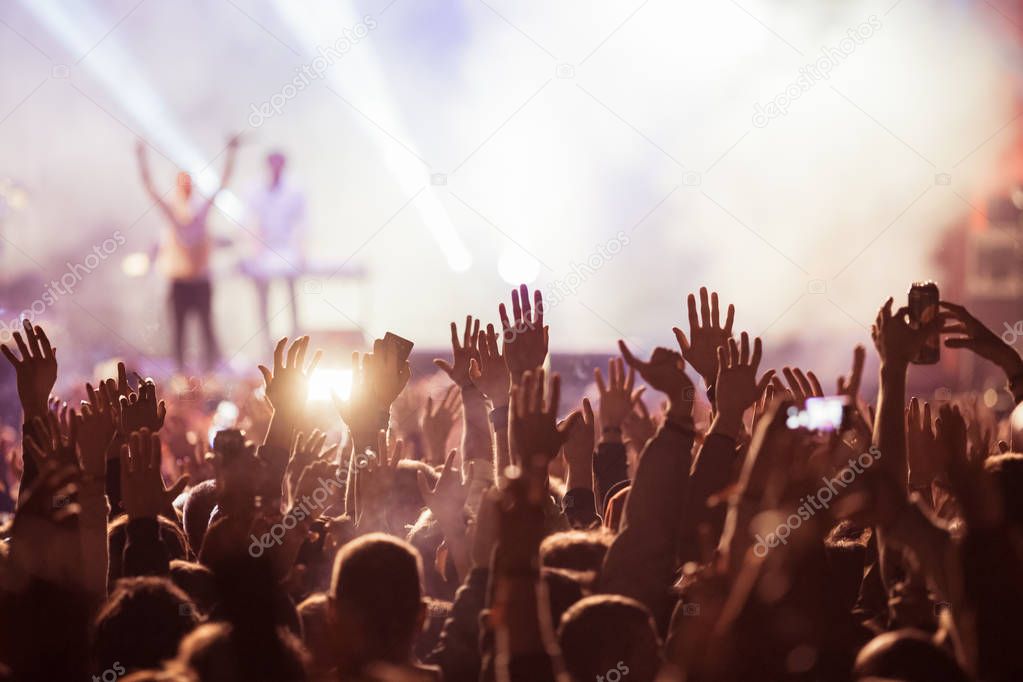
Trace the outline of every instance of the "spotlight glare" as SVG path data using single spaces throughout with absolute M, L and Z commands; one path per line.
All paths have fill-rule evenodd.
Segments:
M 332 393 L 346 399 L 350 396 L 352 385 L 352 370 L 318 368 L 310 375 L 308 400 L 318 402 L 330 401 Z

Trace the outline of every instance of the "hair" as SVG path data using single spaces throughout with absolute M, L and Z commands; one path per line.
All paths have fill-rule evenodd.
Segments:
M 176 559 L 170 562 L 170 578 L 172 582 L 189 596 L 203 615 L 209 614 L 218 599 L 218 593 L 216 585 L 216 579 L 212 571 L 207 567 L 197 563 Z
M 854 663 L 854 673 L 857 678 L 868 677 L 894 678 L 906 682 L 968 682 L 968 679 L 951 655 L 937 646 L 928 635 L 918 630 L 902 629 L 881 634 L 870 641 L 860 651 Z
M 174 657 L 180 641 L 198 622 L 194 602 L 167 578 L 147 576 L 120 579 L 96 616 L 93 654 L 95 670 L 102 671 L 118 664 L 130 670 L 159 667 L 163 661 Z
M 310 665 L 313 673 L 323 673 L 329 670 L 333 665 L 328 614 L 329 608 L 329 597 L 324 593 L 317 593 L 308 597 L 298 605 L 297 609 L 300 617 L 305 648 L 310 656 Z
M 552 623 L 556 626 L 560 621 L 565 612 L 586 596 L 589 588 L 594 582 L 592 573 L 584 573 L 557 568 L 543 567 L 541 571 L 541 576 L 546 587 Z
M 833 595 L 844 610 L 850 611 L 854 608 L 860 593 L 867 556 L 867 547 L 872 530 L 860 528 L 848 521 L 843 521 L 832 528 L 824 540 L 825 555 L 829 574 L 835 590 Z
M 210 520 L 211 514 L 217 502 L 216 480 L 208 479 L 197 484 L 189 490 L 182 512 L 182 525 L 193 556 L 198 556 Z
M 1023 525 L 1023 454 L 1017 453 L 1007 453 L 988 457 L 984 463 L 985 469 L 993 478 L 1000 493 L 1006 520 L 1015 525 Z
M 198 682 L 247 682 L 251 680 L 306 680 L 307 661 L 299 641 L 285 629 L 278 630 L 274 638 L 256 643 L 238 637 L 232 625 L 220 622 L 200 625 L 182 641 L 178 654 L 171 668 L 186 671 Z
M 409 543 L 381 533 L 371 533 L 349 543 L 339 551 L 335 562 L 331 588 L 332 609 L 339 636 L 350 641 L 358 640 L 353 654 L 363 661 L 379 660 L 400 663 L 407 662 L 415 638 L 421 626 L 424 613 L 421 557 Z
M 128 518 L 126 514 L 122 514 L 109 522 L 107 531 L 109 556 L 108 573 L 108 582 L 112 583 L 124 576 L 123 569 L 123 554 L 126 543 Z M 161 515 L 157 517 L 161 543 L 167 551 L 170 559 L 188 559 L 188 544 L 184 534 L 177 523 Z
M 548 536 L 542 542 L 540 548 L 540 558 L 542 566 L 578 571 L 590 571 L 599 572 L 614 537 L 610 531 L 602 528 L 589 530 L 575 530 L 558 532 Z
M 661 665 L 660 642 L 651 614 L 645 606 L 630 598 L 614 595 L 598 595 L 582 599 L 568 610 L 561 619 L 558 636 L 566 668 L 573 679 L 584 680 L 606 676 L 609 670 L 617 668 L 623 676 L 627 669 L 629 682 L 644 682 L 654 680 Z

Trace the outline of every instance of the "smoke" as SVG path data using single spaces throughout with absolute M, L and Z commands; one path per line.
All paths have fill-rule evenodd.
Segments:
M 1014 137 L 1013 81 L 999 27 L 967 5 L 912 2 L 783 3 L 753 0 L 734 2 L 534 3 L 450 0 L 430 3 L 357 4 L 352 16 L 372 15 L 378 27 L 351 49 L 370 51 L 328 67 L 335 77 L 351 79 L 342 101 L 317 81 L 301 93 L 243 151 L 236 186 L 243 190 L 263 177 L 261 156 L 268 148 L 283 148 L 310 195 L 310 252 L 342 262 L 352 254 L 374 274 L 372 316 L 356 312 L 326 284 L 303 298 L 313 328 L 351 325 L 336 309 L 361 320 L 369 334 L 395 329 L 424 347 L 445 345 L 448 321 L 470 312 L 496 322 L 496 306 L 519 276 L 548 289 L 555 350 L 608 350 L 623 336 L 642 349 L 672 342 L 670 326 L 685 323 L 684 296 L 705 283 L 737 306 L 736 326 L 764 336 L 770 357 L 787 363 L 799 358 L 779 355 L 797 334 L 810 342 L 860 342 L 885 296 L 902 297 L 912 280 L 939 276 L 931 257 L 941 233 L 999 182 L 997 170 Z M 34 257 L 57 272 L 68 251 L 48 256 L 49 238 L 73 221 L 81 243 L 129 223 L 130 249 L 147 247 L 161 226 L 135 179 L 132 130 L 145 130 L 88 73 L 72 65 L 70 81 L 49 82 L 0 125 L 0 173 L 28 179 L 38 208 L 22 236 Z M 269 1 L 246 3 L 246 17 L 231 7 L 184 1 L 174 10 L 145 4 L 105 40 L 132 55 L 182 127 L 214 158 L 227 132 L 244 128 L 253 106 L 281 89 L 317 48 L 296 36 Z M 403 143 L 422 157 L 422 186 L 440 201 L 474 260 L 468 272 L 453 272 L 416 210 L 398 209 L 411 197 L 381 157 L 380 135 L 400 155 Z M 0 111 L 10 110 L 52 66 L 29 46 L 4 40 L 0 52 L 11 65 L 0 78 Z M 225 351 L 240 350 L 259 328 L 250 291 L 226 275 L 218 308 L 231 310 L 232 326 L 223 330 Z M 0 16 L 60 62 L 74 62 L 29 16 L 4 7 Z M 408 138 L 393 142 L 373 122 L 380 91 L 387 91 Z M 140 315 L 162 315 L 162 293 L 154 279 L 131 290 L 153 304 L 131 306 Z M 360 93 L 354 68 L 372 53 L 381 68 L 373 89 Z M 844 351 L 814 359 L 825 372 L 845 366 Z M 170 180 L 174 169 L 156 158 L 155 172 Z M 221 219 L 218 229 L 230 235 L 237 227 Z

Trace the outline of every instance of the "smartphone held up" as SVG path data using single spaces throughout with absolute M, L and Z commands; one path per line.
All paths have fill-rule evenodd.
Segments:
M 908 306 L 911 325 L 917 328 L 930 322 L 938 316 L 940 296 L 937 285 L 932 281 L 913 282 L 908 295 Z M 926 365 L 939 363 L 940 355 L 940 334 L 936 332 L 928 336 L 913 361 L 914 364 Z

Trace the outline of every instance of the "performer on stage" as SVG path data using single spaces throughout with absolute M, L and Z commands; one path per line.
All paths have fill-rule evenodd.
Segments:
M 247 225 L 251 227 L 254 238 L 254 253 L 242 265 L 242 270 L 254 283 L 258 298 L 259 312 L 267 345 L 270 345 L 269 288 L 274 279 L 281 279 L 287 286 L 290 299 L 292 335 L 300 329 L 295 284 L 296 278 L 300 276 L 304 267 L 303 239 L 305 234 L 306 203 L 303 191 L 285 177 L 286 156 L 279 152 L 271 152 L 267 158 L 269 174 L 267 183 L 258 187 L 249 195 Z
M 145 142 L 139 141 L 137 151 L 143 185 L 150 196 L 167 217 L 169 223 L 161 238 L 158 258 L 162 269 L 170 281 L 170 295 L 173 347 L 177 370 L 184 371 L 184 327 L 188 317 L 193 315 L 198 317 L 202 330 L 204 345 L 204 368 L 211 371 L 221 358 L 212 320 L 212 288 L 209 265 L 211 242 L 207 224 L 208 215 L 218 193 L 226 187 L 233 172 L 239 141 L 237 134 L 229 140 L 220 186 L 208 197 L 199 195 L 193 188 L 191 175 L 183 171 L 178 172 L 175 194 L 169 204 L 154 187 L 148 168 Z

